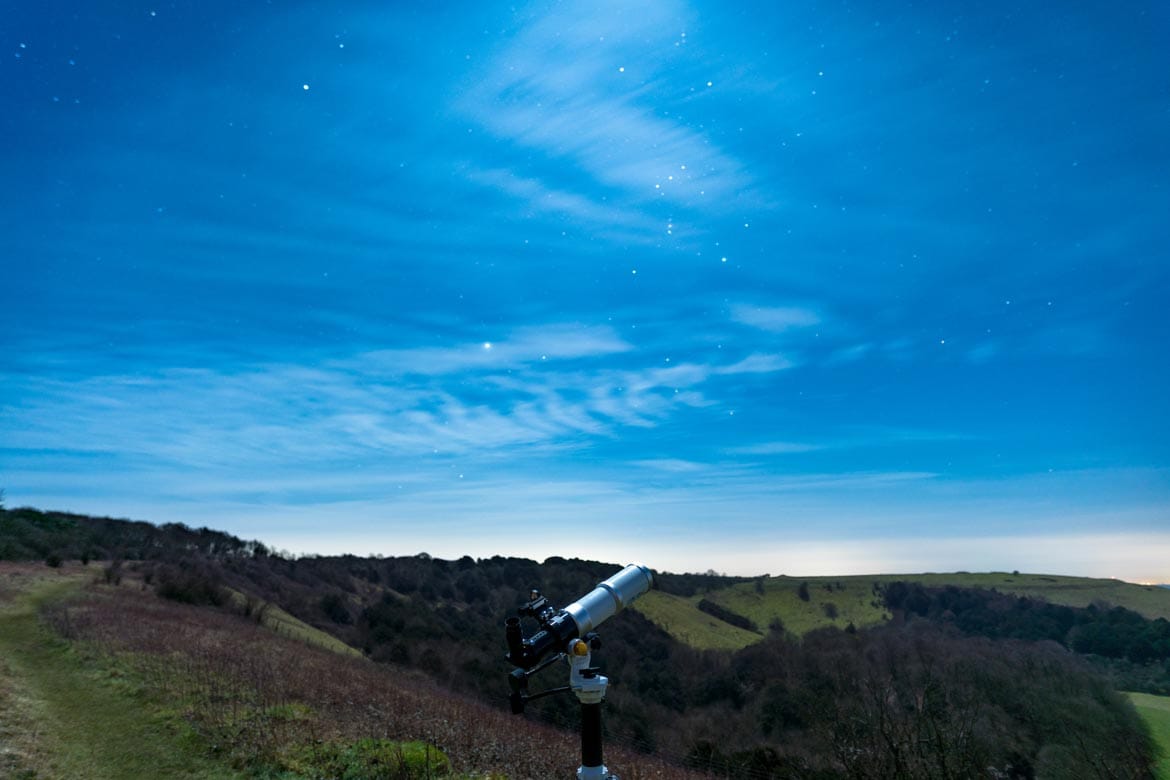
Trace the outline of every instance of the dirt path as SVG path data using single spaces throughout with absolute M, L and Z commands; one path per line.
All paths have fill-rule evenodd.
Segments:
M 52 635 L 38 619 L 38 609 L 44 604 L 70 596 L 81 588 L 86 578 L 81 572 L 39 573 L 33 568 L 0 569 L 0 778 L 16 780 L 139 780 L 143 778 L 235 778 L 233 771 L 203 759 L 192 735 L 175 719 L 153 713 L 123 681 L 83 661 L 66 642 Z

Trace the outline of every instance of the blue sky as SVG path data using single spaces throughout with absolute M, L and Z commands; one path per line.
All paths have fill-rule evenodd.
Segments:
M 1163 4 L 1064 3 L 1059 10 L 1007 4 L 617 2 L 506 4 L 107 2 L 46 1 L 8 10 L 0 36 L 2 296 L 0 319 L 0 482 L 8 503 L 220 528 L 300 553 L 580 556 L 677 570 L 788 574 L 1015 569 L 1170 582 L 1170 315 L 1170 151 L 1169 13 Z

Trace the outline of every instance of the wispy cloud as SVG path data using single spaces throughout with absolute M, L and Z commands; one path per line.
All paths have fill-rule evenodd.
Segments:
M 783 441 L 771 441 L 752 445 L 727 448 L 728 453 L 736 455 L 779 455 L 804 453 L 823 449 L 825 445 Z
M 681 3 L 661 2 L 632 6 L 612 1 L 556 8 L 531 22 L 495 57 L 459 101 L 459 108 L 499 137 L 570 164 L 602 186 L 630 201 L 718 209 L 753 185 L 743 166 L 704 134 L 660 111 L 664 100 L 673 93 L 679 101 L 701 95 L 709 80 L 688 60 L 685 35 L 689 10 Z
M 844 347 L 835 350 L 826 358 L 825 362 L 827 365 L 836 366 L 852 363 L 862 359 L 872 351 L 873 345 L 866 343 Z
M 754 353 L 735 363 L 716 369 L 718 373 L 725 375 L 756 373 L 769 373 L 784 370 L 795 366 L 793 362 L 784 356 L 771 354 Z
M 385 375 L 417 374 L 434 376 L 464 371 L 496 371 L 533 364 L 611 356 L 630 351 L 634 347 L 608 327 L 570 324 L 522 327 L 497 342 L 487 339 L 482 342 L 442 348 L 420 348 L 373 351 L 357 357 L 362 371 Z
M 661 240 L 666 229 L 661 219 L 654 218 L 642 212 L 608 202 L 601 202 L 572 191 L 551 186 L 543 180 L 530 176 L 523 176 L 507 169 L 494 168 L 483 170 L 474 170 L 466 175 L 469 181 L 522 201 L 521 216 L 529 217 L 553 215 L 573 225 L 575 229 L 586 226 L 595 234 L 600 229 L 610 238 L 647 243 Z
M 705 464 L 697 462 L 671 458 L 655 459 L 632 461 L 631 465 L 658 471 L 675 474 L 680 474 L 700 472 L 710 468 Z
M 272 466 L 425 454 L 485 454 L 519 448 L 579 447 L 588 440 L 613 436 L 623 427 L 648 428 L 660 425 L 681 410 L 702 408 L 717 403 L 720 377 L 782 370 L 788 363 L 775 357 L 754 355 L 728 364 L 694 362 L 646 366 L 634 345 L 607 326 L 554 324 L 517 328 L 497 341 L 373 351 L 302 365 L 295 363 L 267 363 L 220 369 L 174 367 L 140 374 L 100 374 L 74 381 L 17 375 L 6 377 L 5 425 L 0 426 L 9 447 L 70 451 L 79 440 L 95 450 L 130 458 L 153 458 L 197 468 Z
M 731 319 L 736 322 L 769 332 L 776 333 L 818 325 L 821 321 L 820 316 L 811 309 L 800 307 L 774 307 L 737 304 L 731 307 Z

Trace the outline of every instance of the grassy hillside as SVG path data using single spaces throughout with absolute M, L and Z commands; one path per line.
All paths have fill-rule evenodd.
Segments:
M 640 612 L 679 641 L 696 648 L 734 650 L 744 647 L 761 639 L 760 635 L 732 625 L 699 610 L 697 605 L 702 596 L 688 598 L 659 591 L 650 591 L 638 600 L 633 608 Z
M 683 598 L 656 593 L 635 603 L 634 608 L 679 640 L 701 649 L 715 648 L 736 649 L 760 640 L 772 626 L 800 637 L 814 629 L 830 626 L 844 628 L 851 623 L 857 628 L 878 625 L 889 618 L 875 591 L 875 585 L 902 580 L 937 586 L 977 587 L 1044 599 L 1059 604 L 1081 608 L 1100 601 L 1131 609 L 1149 618 L 1170 617 L 1170 589 L 1132 584 L 1114 580 L 1049 575 L 1002 573 L 930 573 L 922 574 L 792 578 L 788 577 L 764 578 Z M 759 633 L 745 631 L 718 620 L 698 608 L 704 598 L 754 622 L 760 629 Z
M 42 569 L 7 565 L 0 572 L 3 589 L 0 593 L 0 776 L 18 778 L 91 778 L 137 780 L 144 777 L 203 779 L 232 778 L 239 776 L 229 766 L 206 757 L 195 734 L 180 718 L 143 708 L 131 689 L 117 676 L 89 664 L 65 642 L 51 634 L 36 617 L 39 608 L 70 596 L 81 588 L 85 578 L 81 572 L 47 573 Z
M 1156 780 L 1170 780 L 1170 697 L 1162 697 L 1139 693 L 1128 693 L 1127 695 L 1133 703 L 1138 712 L 1149 727 L 1162 752 L 1162 758 L 1156 766 Z
M 273 778 L 303 780 L 313 777 L 461 780 L 517 780 L 571 775 L 579 756 L 578 734 L 534 723 L 442 689 L 423 675 L 403 668 L 371 663 L 322 639 L 314 628 L 282 618 L 274 625 L 267 614 L 241 615 L 235 606 L 215 608 L 164 600 L 131 576 L 106 583 L 95 567 L 0 563 L 0 777 L 27 780 L 174 778 Z M 695 778 L 699 775 L 611 745 L 606 756 L 632 780 L 660 777 Z

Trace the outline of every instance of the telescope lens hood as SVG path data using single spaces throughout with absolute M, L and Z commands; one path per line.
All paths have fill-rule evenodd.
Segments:
M 653 582 L 653 576 L 649 569 L 639 564 L 631 564 L 601 583 L 587 595 L 566 607 L 564 611 L 572 617 L 580 632 L 577 636 L 591 631 L 650 589 Z

